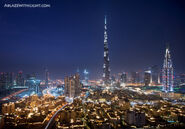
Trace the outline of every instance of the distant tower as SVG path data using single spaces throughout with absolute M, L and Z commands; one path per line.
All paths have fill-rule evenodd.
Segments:
M 79 75 L 80 72 L 80 69 L 78 67 L 76 71 Z
M 45 84 L 48 88 L 49 76 L 49 72 L 47 68 L 45 70 Z
M 22 71 L 19 71 L 16 77 L 16 85 L 20 86 L 24 86 L 24 79 L 22 73 Z
M 158 84 L 160 84 L 161 83 L 160 78 L 160 73 L 158 76 Z
M 162 71 L 162 79 L 163 87 L 163 91 L 168 92 L 173 92 L 173 78 L 174 80 L 173 71 L 172 62 L 169 49 L 169 46 L 167 46 L 166 49 L 165 57 Z
M 152 81 L 151 72 L 151 70 L 148 70 L 144 72 L 144 82 L 145 86 L 149 86 Z
M 132 83 L 139 83 L 140 81 L 140 76 L 139 72 L 133 72 L 131 73 L 132 81 L 131 79 Z
M 36 80 L 34 81 L 35 89 L 35 93 L 38 95 L 40 91 L 40 80 Z
M 88 76 L 89 72 L 85 69 L 83 73 L 84 73 L 84 77 L 85 85 L 88 85 L 88 78 L 89 80 Z
M 153 65 L 151 68 L 151 76 L 152 82 L 150 82 L 154 84 L 154 85 L 158 84 L 159 70 L 158 66 L 157 65 Z
M 120 80 L 121 83 L 127 83 L 127 73 L 123 72 L 121 75 Z
M 2 72 L 0 76 L 0 88 L 3 89 L 7 89 L 5 90 L 10 89 L 11 89 L 13 85 L 13 73 L 11 72 Z
M 105 15 L 105 19 L 104 23 L 105 21 L 104 26 L 104 57 L 103 72 L 103 82 L 105 86 L 109 86 L 110 84 L 110 73 L 109 58 L 109 52 L 107 38 L 108 40 L 107 31 L 107 22 L 106 17 Z

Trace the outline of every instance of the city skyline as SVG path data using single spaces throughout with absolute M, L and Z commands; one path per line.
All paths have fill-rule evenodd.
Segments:
M 42 76 L 44 75 L 44 66 L 47 65 L 52 77 L 55 78 L 64 78 L 64 76 L 76 72 L 77 67 L 82 71 L 88 69 L 90 78 L 95 79 L 102 77 L 103 49 L 103 35 L 104 31 L 103 24 L 104 15 L 106 14 L 109 21 L 109 30 L 108 30 L 110 45 L 110 55 L 111 60 L 110 65 L 112 74 L 120 72 L 136 71 L 145 69 L 153 65 L 158 65 L 160 69 L 162 69 L 163 59 L 163 53 L 165 49 L 165 45 L 168 41 L 171 47 L 172 58 L 174 65 L 175 73 L 185 72 L 183 56 L 185 54 L 183 50 L 185 40 L 183 36 L 185 32 L 185 17 L 184 10 L 181 6 L 185 5 L 182 1 L 172 2 L 156 2 L 152 1 L 147 3 L 134 1 L 134 2 L 128 2 L 98 1 L 90 2 L 80 1 L 72 3 L 64 2 L 53 2 L 53 8 L 47 9 L 11 9 L 1 8 L 0 23 L 1 28 L 0 32 L 1 38 L 0 59 L 1 61 L 0 68 L 2 72 L 14 72 L 16 73 L 21 70 L 25 73 L 30 73 L 35 72 Z M 27 16 L 14 19 L 13 17 L 17 17 L 21 14 L 23 15 L 28 14 Z M 147 4 L 149 8 L 141 8 Z M 60 15 L 56 12 L 60 10 Z M 38 12 L 34 16 L 33 12 Z M 133 8 L 138 11 L 132 11 Z M 60 6 L 64 7 L 61 10 Z M 170 13 L 172 15 L 166 15 Z
M 91 1 L 83 0 L 7 0 L 0 2 L 0 31 L 0 129 L 65 129 L 69 128 L 78 129 L 129 129 L 133 128 L 140 129 L 151 129 L 155 128 L 160 129 L 185 129 L 185 62 L 184 58 L 185 52 L 185 1 L 181 0 L 152 0 L 148 1 L 144 0 L 95 0 Z

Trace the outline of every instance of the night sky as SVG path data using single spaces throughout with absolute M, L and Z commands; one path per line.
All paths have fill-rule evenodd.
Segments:
M 166 44 L 168 42 L 170 45 L 171 54 L 174 67 L 175 73 L 185 73 L 185 4 L 185 0 L 1 0 L 0 9 L 0 72 L 17 72 L 21 69 L 25 74 L 35 72 L 42 78 L 44 74 L 44 67 L 47 66 L 52 79 L 59 78 L 63 78 L 65 75 L 74 74 L 78 67 L 81 71 L 86 68 L 90 73 L 90 79 L 95 79 L 102 76 L 103 56 L 103 42 L 104 20 L 104 15 L 107 14 L 108 30 L 108 38 L 110 54 L 110 60 L 111 74 L 126 71 L 141 71 L 153 65 L 158 65 L 161 69 L 163 62 Z M 18 1 L 24 3 L 50 3 L 52 7 L 50 8 L 3 8 L 4 3 L 15 3 Z

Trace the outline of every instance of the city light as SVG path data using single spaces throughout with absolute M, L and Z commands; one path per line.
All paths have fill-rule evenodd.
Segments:
M 0 48 L 0 129 L 135 129 L 185 129 L 185 78 L 184 57 L 185 53 L 184 49 L 185 37 L 185 2 L 179 1 L 142 1 L 135 0 L 131 1 L 117 1 L 113 0 L 103 1 L 97 0 L 89 1 L 85 0 L 57 1 L 49 1 L 37 0 L 36 4 L 23 0 L 19 3 L 4 0 L 0 6 Z M 171 48 L 164 45 L 168 41 Z M 49 8 L 43 8 L 47 3 Z

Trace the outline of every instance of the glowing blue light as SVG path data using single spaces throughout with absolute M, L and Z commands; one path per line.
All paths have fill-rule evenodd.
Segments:
M 86 75 L 90 73 L 85 69 L 84 71 L 84 75 L 85 73 Z

